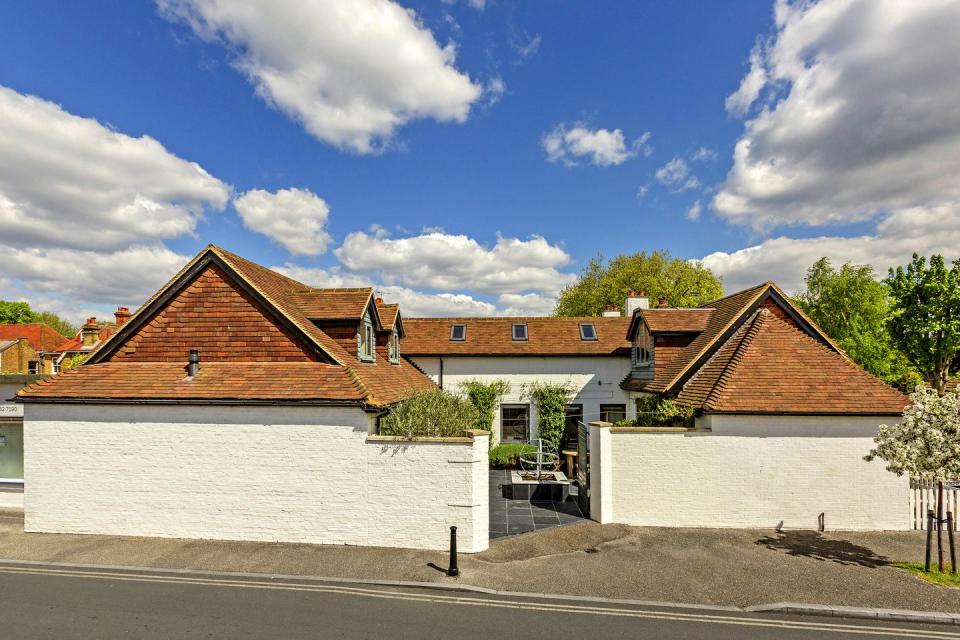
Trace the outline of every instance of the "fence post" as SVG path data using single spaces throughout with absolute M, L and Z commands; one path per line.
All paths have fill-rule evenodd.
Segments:
M 927 530 L 925 556 L 925 572 L 929 573 L 931 560 L 932 535 L 933 529 L 934 513 L 932 509 L 927 509 Z
M 954 520 L 952 511 L 947 511 L 947 519 L 951 565 L 951 573 L 956 575 L 957 571 L 956 562 L 956 553 L 954 537 Z

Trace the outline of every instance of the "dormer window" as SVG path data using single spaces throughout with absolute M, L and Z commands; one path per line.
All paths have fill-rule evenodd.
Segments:
M 398 331 L 394 329 L 390 336 L 388 344 L 388 350 L 390 362 L 394 364 L 398 364 L 400 359 L 400 343 Z
M 580 336 L 581 340 L 590 341 L 594 341 L 598 339 L 595 327 L 592 323 L 581 323 L 579 326 Z
M 654 359 L 654 346 L 653 337 L 643 325 L 634 340 L 632 352 L 632 363 L 634 368 L 652 370 Z
M 515 341 L 524 341 L 528 340 L 528 331 L 527 324 L 523 323 L 516 323 L 512 325 L 512 339 Z
M 372 322 L 368 315 L 366 316 L 360 328 L 360 333 L 358 341 L 358 348 L 359 358 L 363 361 L 373 361 L 375 358 L 375 340 Z
M 465 341 L 466 337 L 466 325 L 462 324 L 453 324 L 451 328 L 450 341 Z

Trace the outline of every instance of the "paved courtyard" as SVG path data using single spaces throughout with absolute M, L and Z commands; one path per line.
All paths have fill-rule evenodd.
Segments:
M 489 504 L 490 514 L 489 518 L 490 538 L 494 539 L 526 532 L 551 528 L 583 521 L 584 517 L 579 508 L 574 495 L 564 503 L 518 500 L 508 500 L 503 497 L 503 485 L 510 485 L 510 470 L 489 470 Z

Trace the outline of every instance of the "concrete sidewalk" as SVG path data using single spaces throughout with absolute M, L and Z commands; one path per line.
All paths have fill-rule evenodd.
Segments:
M 931 611 L 960 612 L 960 591 L 934 586 L 889 565 L 894 561 L 922 559 L 924 539 L 921 532 L 885 533 L 834 533 L 642 528 L 589 522 L 497 540 L 486 553 L 460 556 L 461 577 L 456 580 L 446 577 L 447 554 L 439 552 L 378 548 L 23 533 L 21 512 L 0 512 L 0 559 L 180 569 L 467 584 L 488 589 L 742 607 L 775 602 L 794 602 Z

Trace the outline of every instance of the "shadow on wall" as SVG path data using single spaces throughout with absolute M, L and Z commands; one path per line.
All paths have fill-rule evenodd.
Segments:
M 806 557 L 821 561 L 830 561 L 845 565 L 855 565 L 870 568 L 876 568 L 889 565 L 891 560 L 883 556 L 878 555 L 870 549 L 844 540 L 826 539 L 821 533 L 810 531 L 780 531 L 771 536 L 765 536 L 754 543 L 763 546 L 770 550 L 784 552 L 791 556 Z

